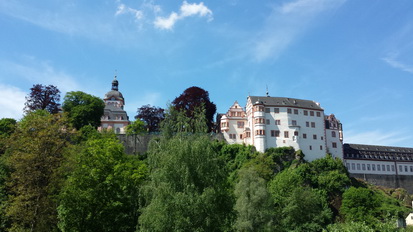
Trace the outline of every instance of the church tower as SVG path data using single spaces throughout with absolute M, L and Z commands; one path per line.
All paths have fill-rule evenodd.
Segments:
M 104 99 L 103 99 L 105 103 L 104 114 L 101 119 L 101 125 L 99 129 L 101 130 L 105 129 L 109 130 L 113 130 L 117 134 L 126 134 L 126 126 L 129 125 L 129 119 L 125 110 L 124 111 L 125 100 L 122 94 L 119 90 L 119 83 L 116 76 L 112 82 L 112 87 L 110 91 L 106 93 Z

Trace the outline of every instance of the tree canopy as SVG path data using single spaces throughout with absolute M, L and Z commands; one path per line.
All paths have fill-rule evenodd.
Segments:
M 164 119 L 165 118 L 165 114 L 164 109 L 160 108 L 161 107 L 152 106 L 148 104 L 138 108 L 137 113 L 138 113 L 135 117 L 135 119 L 139 119 L 143 121 L 145 123 L 145 127 L 148 132 L 159 132 L 161 123 Z
M 208 131 L 211 131 L 213 128 L 213 118 L 216 112 L 216 105 L 210 100 L 208 91 L 198 87 L 193 86 L 193 87 L 188 88 L 179 96 L 172 101 L 172 105 L 176 110 L 184 112 L 186 116 L 190 118 L 194 116 L 195 112 L 195 109 L 201 107 L 201 106 L 205 108 L 205 117 L 207 121 Z
M 70 123 L 78 130 L 84 126 L 90 125 L 96 128 L 100 126 L 101 120 L 104 110 L 105 105 L 102 99 L 80 91 L 76 91 L 72 92 L 69 92 L 65 95 L 63 105 L 62 107 L 64 112 L 67 114 Z
M 30 87 L 30 92 L 28 96 L 26 96 L 25 108 L 25 112 L 31 112 L 37 110 L 46 110 L 53 114 L 58 112 L 59 108 L 60 94 L 60 90 L 56 86 L 50 85 L 35 84 L 31 89 Z

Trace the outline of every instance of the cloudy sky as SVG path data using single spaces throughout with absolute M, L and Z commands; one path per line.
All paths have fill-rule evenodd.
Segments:
M 378 0 L 361 1 L 357 0 L 267 0 L 258 1 L 238 0 L 171 1 L 167 0 L 110 0 L 92 1 L 70 0 L 61 1 L 49 0 L 0 0 L 0 88 L 2 92 L 0 100 L 0 118 L 6 117 L 21 118 L 26 96 L 33 84 L 56 85 L 62 92 L 62 99 L 66 92 L 79 90 L 101 97 L 111 88 L 111 82 L 116 72 L 120 85 L 120 90 L 126 99 L 126 109 L 131 119 L 135 115 L 136 109 L 145 104 L 164 107 L 187 88 L 191 86 L 198 86 L 208 91 L 213 102 L 217 104 L 218 112 L 226 112 L 236 99 L 243 106 L 248 95 L 265 95 L 267 86 L 271 96 L 299 98 L 318 101 L 328 114 L 333 113 L 343 122 L 345 142 L 413 147 L 413 0 L 386 1 Z

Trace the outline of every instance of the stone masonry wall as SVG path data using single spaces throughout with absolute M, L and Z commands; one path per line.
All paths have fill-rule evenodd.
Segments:
M 375 185 L 387 187 L 392 188 L 402 188 L 406 189 L 409 193 L 409 194 L 413 194 L 413 176 L 401 175 L 386 175 L 366 174 L 350 174 L 351 177 L 362 179 L 366 180 L 369 183 Z

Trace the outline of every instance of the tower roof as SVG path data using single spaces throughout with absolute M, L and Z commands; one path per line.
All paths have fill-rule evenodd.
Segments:
M 118 90 L 119 83 L 117 79 L 117 76 L 115 76 L 113 81 L 112 82 L 112 86 L 111 91 L 107 92 L 105 95 L 104 100 L 108 100 L 112 98 L 116 98 L 114 99 L 119 100 L 125 101 L 124 100 L 122 93 L 119 91 Z

